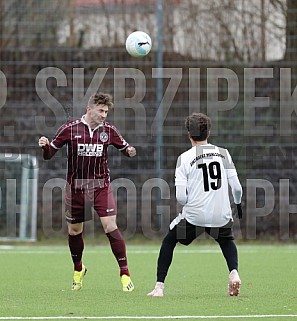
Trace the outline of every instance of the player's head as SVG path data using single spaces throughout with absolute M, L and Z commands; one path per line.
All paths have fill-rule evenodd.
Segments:
M 185 122 L 185 126 L 189 134 L 189 137 L 193 139 L 195 141 L 205 141 L 209 137 L 211 125 L 211 121 L 209 117 L 206 115 L 202 113 L 194 113 L 192 114 L 186 118 Z
M 91 108 L 96 106 L 103 105 L 108 107 L 108 109 L 112 109 L 113 108 L 113 104 L 112 97 L 110 94 L 100 93 L 95 93 L 89 98 L 88 107 Z
M 112 96 L 108 94 L 100 93 L 96 93 L 91 96 L 88 103 L 87 110 L 85 118 L 88 123 L 93 127 L 95 127 L 99 124 L 102 124 L 105 120 L 108 114 L 109 110 L 113 108 Z

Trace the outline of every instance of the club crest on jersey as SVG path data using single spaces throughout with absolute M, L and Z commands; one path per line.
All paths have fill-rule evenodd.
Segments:
M 101 132 L 99 136 L 99 137 L 102 142 L 106 142 L 108 139 L 108 134 L 105 132 Z
M 78 156 L 102 156 L 103 152 L 103 144 L 78 144 Z

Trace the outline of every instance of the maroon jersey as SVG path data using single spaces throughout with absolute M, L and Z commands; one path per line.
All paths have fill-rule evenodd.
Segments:
M 108 156 L 107 150 L 109 145 L 114 145 L 119 151 L 124 151 L 129 145 L 123 138 L 116 128 L 107 122 L 98 125 L 95 129 L 91 129 L 82 115 L 82 118 L 70 121 L 62 125 L 58 130 L 54 138 L 48 147 L 44 149 L 44 159 L 50 159 L 63 145 L 67 145 L 68 168 L 67 173 L 67 181 L 73 189 L 91 190 L 97 187 L 101 187 L 106 186 L 109 182 L 109 169 L 107 164 Z

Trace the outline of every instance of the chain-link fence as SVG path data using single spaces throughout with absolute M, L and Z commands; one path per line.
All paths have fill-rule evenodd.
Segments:
M 296 163 L 296 92 L 296 22 L 297 6 L 294 1 L 270 0 L 180 1 L 138 1 L 76 0 L 62 1 L 50 0 L 10 1 L 0 0 L 0 53 L 1 63 L 0 70 L 1 141 L 2 153 L 35 154 L 39 160 L 38 224 L 40 237 L 59 236 L 65 229 L 62 195 L 66 169 L 66 151 L 62 150 L 49 162 L 43 161 L 37 142 L 41 134 L 52 138 L 59 126 L 65 121 L 83 115 L 90 94 L 98 90 L 111 93 L 114 97 L 115 107 L 107 119 L 114 123 L 129 143 L 137 148 L 137 157 L 129 160 L 114 149 L 110 149 L 109 165 L 118 207 L 118 223 L 128 238 L 143 233 L 148 239 L 163 235 L 179 209 L 175 202 L 174 171 L 178 155 L 191 147 L 184 126 L 184 117 L 195 111 L 205 112 L 212 117 L 213 127 L 210 142 L 229 149 L 238 170 L 239 177 L 244 188 L 244 220 L 234 222 L 237 236 L 244 239 L 268 238 L 295 239 L 297 234 Z M 125 37 L 134 30 L 142 30 L 150 34 L 154 47 L 147 57 L 139 59 L 131 58 L 125 50 Z M 157 55 L 159 39 L 162 40 L 164 53 L 161 65 Z M 97 227 L 95 222 L 87 227 L 90 235 Z M 162 19 L 156 19 L 161 12 Z M 162 76 L 161 86 L 158 80 Z

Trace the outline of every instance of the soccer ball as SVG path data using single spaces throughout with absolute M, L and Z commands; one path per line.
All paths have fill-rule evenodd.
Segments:
M 147 55 L 150 51 L 152 46 L 152 42 L 150 36 L 144 32 L 140 31 L 135 31 L 128 36 L 126 40 L 126 49 L 129 54 L 134 57 L 142 57 Z

